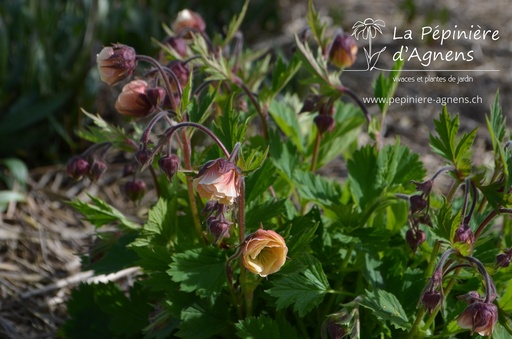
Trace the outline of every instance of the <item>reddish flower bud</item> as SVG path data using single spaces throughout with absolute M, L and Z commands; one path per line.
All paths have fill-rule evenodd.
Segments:
M 115 104 L 115 109 L 121 114 L 134 117 L 144 117 L 148 115 L 157 104 L 165 98 L 165 91 L 160 88 L 148 89 L 148 84 L 142 80 L 134 80 L 124 86 Z
M 175 20 L 172 25 L 172 30 L 178 34 L 184 30 L 189 30 L 201 32 L 204 32 L 206 25 L 202 18 L 199 14 L 187 9 L 186 9 L 179 12 Z M 191 35 L 187 33 L 183 35 L 185 38 L 189 38 Z
M 422 195 L 413 195 L 409 198 L 410 206 L 410 210 L 411 214 L 413 214 L 421 211 L 427 207 L 428 203 L 423 197 Z
M 352 66 L 356 59 L 358 48 L 355 40 L 350 34 L 346 33 L 337 33 L 328 48 L 328 53 L 329 61 L 334 65 L 342 69 L 348 67 Z
M 334 118 L 332 116 L 328 115 L 323 115 L 319 114 L 314 118 L 314 122 L 317 127 L 320 134 L 322 134 L 326 132 L 330 132 L 334 130 L 335 124 Z
M 229 233 L 231 226 L 232 223 L 224 219 L 223 217 L 219 218 L 210 217 L 207 221 L 207 227 L 209 232 L 214 238 L 216 244 L 224 238 L 228 238 L 229 237 Z
M 91 181 L 95 181 L 99 179 L 103 173 L 107 170 L 107 166 L 105 162 L 101 160 L 97 159 L 95 159 L 92 164 L 89 170 L 88 175 L 88 176 Z
M 496 256 L 496 262 L 495 262 L 497 267 L 504 268 L 509 267 L 512 256 L 512 249 L 506 249 L 503 253 Z
M 73 156 L 69 161 L 66 168 L 67 174 L 71 177 L 76 180 L 80 179 L 88 173 L 90 168 L 90 164 L 84 157 L 80 156 Z
M 124 188 L 125 193 L 129 200 L 136 202 L 140 201 L 144 195 L 146 190 L 146 185 L 144 181 L 140 180 L 132 180 L 134 181 L 129 181 L 125 183 Z
M 171 61 L 168 65 L 168 68 L 173 72 L 182 88 L 186 86 L 188 83 L 190 74 L 190 70 L 186 63 L 183 62 L 178 60 L 173 60 L 175 61 Z M 171 87 L 173 91 L 177 91 L 176 85 L 175 84 L 172 78 L 170 78 L 171 86 Z
M 454 243 L 464 243 L 468 245 L 472 248 L 474 243 L 474 235 L 469 225 L 463 222 L 459 226 L 455 232 L 454 239 Z
M 417 248 L 426 240 L 426 233 L 421 230 L 417 230 L 416 232 L 411 229 L 408 229 L 406 233 L 406 240 L 408 244 L 413 252 L 416 252 Z
M 479 333 L 482 336 L 490 336 L 498 319 L 498 309 L 493 303 L 476 302 L 469 305 L 457 319 L 457 322 L 460 327 L 464 329 L 470 329 L 472 333 L 475 332 Z
M 310 95 L 304 100 L 303 105 L 300 112 L 298 113 L 309 112 L 316 112 L 319 110 L 321 103 L 321 98 L 323 98 L 319 95 Z
M 197 176 L 193 181 L 194 187 L 202 198 L 219 202 L 220 204 L 229 205 L 233 204 L 234 200 L 239 196 L 240 187 L 239 182 L 240 170 L 231 162 L 223 158 L 221 158 L 207 162 L 199 172 Z
M 97 62 L 101 80 L 112 86 L 129 77 L 133 74 L 137 64 L 135 50 L 131 47 L 120 44 L 115 44 L 111 47 L 104 47 L 97 56 Z
M 359 323 L 359 313 L 357 308 L 350 310 L 346 308 L 342 308 L 339 312 L 332 314 L 328 315 L 324 321 L 321 327 L 321 339 L 326 339 L 359 338 L 360 334 Z
M 137 161 L 141 166 L 145 166 L 148 162 L 152 161 L 152 153 L 145 147 L 141 147 L 140 149 L 135 152 L 134 156 Z
M 426 309 L 429 313 L 430 314 L 440 305 L 442 297 L 441 296 L 440 292 L 435 291 L 431 290 L 433 291 L 428 291 L 424 293 L 421 299 L 421 302 Z
M 165 173 L 169 181 L 171 181 L 173 176 L 177 173 L 179 168 L 180 160 L 178 156 L 174 154 L 170 154 L 172 155 L 165 156 L 159 159 L 158 164 L 162 172 Z
M 174 50 L 176 51 L 176 53 L 182 57 L 185 57 L 187 53 L 187 43 L 185 39 L 178 37 L 168 37 L 165 42 Z

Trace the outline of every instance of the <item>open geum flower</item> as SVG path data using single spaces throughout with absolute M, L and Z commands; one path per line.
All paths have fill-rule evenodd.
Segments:
M 246 269 L 253 273 L 258 274 L 262 277 L 265 277 L 270 274 L 277 272 L 285 263 L 288 250 L 284 238 L 274 231 L 259 229 L 247 237 L 242 244 L 242 263 Z
M 216 201 L 225 205 L 232 205 L 234 201 L 240 194 L 240 186 L 239 181 L 240 171 L 233 162 L 223 158 L 218 159 L 207 162 L 199 172 L 197 176 L 193 181 L 193 186 L 201 197 L 210 200 Z
M 457 322 L 460 327 L 464 329 L 469 329 L 473 332 L 477 332 L 482 336 L 490 336 L 498 319 L 498 309 L 493 303 L 487 302 L 475 302 L 470 304 L 457 319 Z

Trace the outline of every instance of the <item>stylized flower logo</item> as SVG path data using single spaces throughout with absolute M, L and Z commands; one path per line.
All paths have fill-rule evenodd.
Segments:
M 365 40 L 369 40 L 369 44 L 368 51 L 365 47 L 364 49 L 368 65 L 368 70 L 373 69 L 379 58 L 381 53 L 387 48 L 385 47 L 379 51 L 372 54 L 372 40 L 377 36 L 377 32 L 383 34 L 382 30 L 385 26 L 384 21 L 379 19 L 375 20 L 371 18 L 367 18 L 363 21 L 358 21 L 352 26 L 353 32 L 352 34 L 358 41 L 360 36 Z M 372 62 L 373 58 L 375 60 Z

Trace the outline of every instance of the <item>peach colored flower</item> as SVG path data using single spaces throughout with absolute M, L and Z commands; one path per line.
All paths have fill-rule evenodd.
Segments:
M 258 274 L 262 277 L 266 277 L 268 275 L 279 271 L 285 262 L 288 250 L 284 238 L 274 231 L 260 229 L 247 237 L 242 245 L 242 263 L 246 269 L 253 273 Z
M 140 80 L 133 80 L 124 86 L 115 103 L 115 107 L 118 112 L 124 115 L 136 117 L 142 117 L 147 116 L 156 105 L 165 98 L 165 91 L 161 88 L 148 88 L 146 81 Z
M 216 201 L 225 205 L 231 205 L 240 193 L 239 179 L 240 173 L 239 169 L 230 161 L 223 158 L 220 158 L 215 160 L 207 162 L 199 172 L 197 176 L 193 181 L 193 186 L 201 197 L 210 200 Z
M 120 44 L 115 44 L 111 47 L 104 47 L 97 56 L 97 62 L 101 80 L 112 86 L 125 79 L 126 79 L 132 75 L 136 67 L 137 63 L 135 50 L 131 47 Z
M 457 319 L 457 322 L 460 327 L 464 329 L 471 329 L 471 333 L 476 332 L 483 336 L 490 336 L 498 319 L 498 309 L 493 303 L 479 302 L 475 302 L 470 304 Z

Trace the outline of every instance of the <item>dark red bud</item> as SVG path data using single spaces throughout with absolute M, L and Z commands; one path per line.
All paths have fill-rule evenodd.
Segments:
M 140 201 L 144 195 L 146 190 L 146 185 L 144 181 L 140 180 L 132 180 L 134 181 L 129 181 L 125 183 L 124 188 L 125 193 L 129 200 L 136 202 Z
M 335 124 L 334 118 L 333 117 L 329 115 L 319 114 L 314 118 L 314 122 L 317 127 L 320 134 L 322 134 L 326 132 L 330 132 L 334 130 Z
M 300 112 L 298 113 L 309 112 L 317 112 L 319 109 L 321 96 L 317 95 L 310 95 L 304 100 L 303 105 Z
M 145 166 L 148 162 L 152 161 L 152 156 L 151 151 L 144 147 L 139 148 L 135 153 L 134 156 L 141 166 Z
M 171 37 L 167 38 L 166 43 L 170 45 L 170 47 L 176 51 L 176 53 L 182 57 L 185 57 L 187 53 L 187 43 L 185 39 L 178 37 Z
M 471 229 L 468 224 L 464 223 L 461 223 L 457 229 L 454 236 L 454 242 L 457 243 L 465 243 L 471 246 L 473 245 L 474 241 L 474 235 Z
M 88 177 L 93 181 L 95 181 L 99 179 L 103 173 L 107 170 L 107 166 L 106 163 L 101 160 L 96 159 L 91 166 L 88 173 Z
M 421 300 L 422 303 L 429 313 L 430 315 L 436 309 L 441 302 L 441 295 L 439 292 L 435 291 L 426 291 Z
M 344 68 L 349 67 L 353 65 L 356 59 L 358 49 L 356 41 L 350 34 L 344 32 L 336 34 L 336 35 L 328 48 L 328 57 L 330 62 L 334 65 L 340 68 Z
M 74 179 L 77 180 L 81 179 L 84 176 L 88 174 L 90 168 L 90 164 L 86 159 L 81 156 L 73 156 L 69 161 L 66 168 L 67 174 Z
M 213 217 L 209 217 L 207 221 L 208 230 L 210 234 L 212 234 L 215 240 L 215 243 L 217 243 L 223 239 L 229 237 L 229 233 L 231 225 L 231 224 L 232 223 L 227 221 L 222 218 L 218 219 Z
M 416 252 L 417 248 L 426 240 L 426 233 L 421 230 L 413 231 L 412 229 L 408 229 L 406 233 L 406 240 L 408 244 L 413 252 Z
M 166 96 L 166 92 L 163 88 L 159 87 L 154 87 L 156 88 L 150 88 L 146 89 L 145 93 L 147 97 L 148 102 L 154 107 L 158 107 L 164 100 Z
M 169 181 L 171 181 L 172 177 L 177 173 L 179 168 L 180 160 L 178 156 L 174 154 L 170 154 L 172 155 L 165 156 L 159 159 L 158 164 L 163 173 L 165 173 Z
M 410 204 L 410 210 L 411 214 L 413 214 L 421 211 L 427 207 L 428 203 L 423 197 L 422 195 L 414 195 L 409 198 Z
M 496 262 L 495 260 L 496 267 L 502 268 L 506 268 L 510 266 L 511 257 L 505 253 L 503 253 L 496 256 Z

